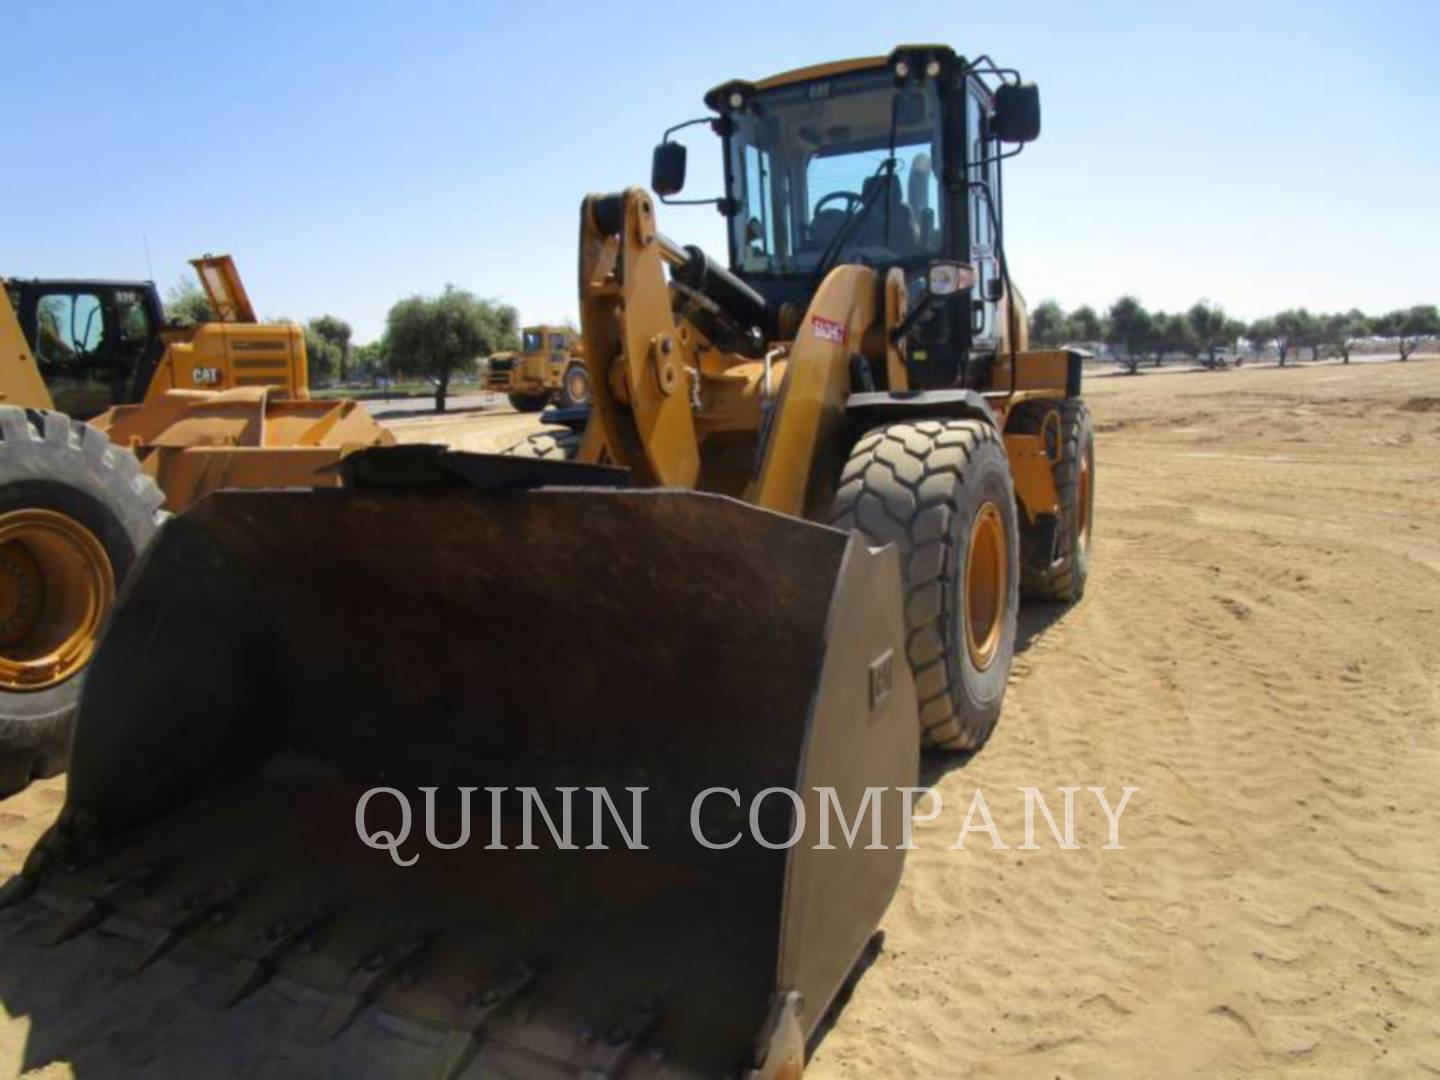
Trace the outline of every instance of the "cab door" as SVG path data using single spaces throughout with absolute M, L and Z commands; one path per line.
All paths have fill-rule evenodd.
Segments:
M 78 419 L 87 419 L 124 400 L 123 376 L 119 362 L 119 330 L 109 292 L 98 287 L 54 285 L 40 289 L 30 297 L 21 320 L 41 374 L 57 410 Z
M 123 395 L 119 402 L 132 403 L 143 399 L 151 376 L 164 350 L 152 295 L 143 288 L 116 288 L 112 294 L 116 334 L 115 363 L 118 389 Z
M 998 347 L 999 300 L 1003 293 L 995 222 L 1000 220 L 998 173 L 998 144 L 987 136 L 987 122 L 991 109 L 989 95 L 977 81 L 971 80 L 966 91 L 966 142 L 969 189 L 970 260 L 977 273 L 977 282 L 972 292 L 971 339 L 973 349 L 982 352 Z

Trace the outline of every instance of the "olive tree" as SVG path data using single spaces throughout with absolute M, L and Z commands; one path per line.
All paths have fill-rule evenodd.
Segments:
M 1067 324 L 1065 312 L 1056 301 L 1047 299 L 1039 304 L 1030 314 L 1029 336 L 1033 347 L 1054 347 L 1063 343 L 1067 333 Z
M 1129 372 L 1133 374 L 1138 372 L 1140 360 L 1152 341 L 1152 318 L 1135 297 L 1127 295 L 1120 298 L 1109 309 L 1107 320 L 1106 345 L 1123 350 Z
M 1196 347 L 1207 354 L 1206 366 L 1212 369 L 1216 368 L 1216 354 L 1218 348 L 1234 337 L 1227 337 L 1234 324 L 1227 316 L 1223 308 L 1202 299 L 1190 308 L 1186 315 L 1195 339 Z
M 1357 308 L 1344 313 L 1334 313 L 1323 317 L 1321 321 L 1324 343 L 1332 346 L 1340 353 L 1343 363 L 1350 364 L 1351 352 L 1355 345 L 1372 333 L 1372 321 Z
M 480 357 L 518 346 L 516 308 L 493 300 L 478 298 L 471 293 L 448 284 L 439 296 L 413 296 L 395 303 L 387 315 L 384 350 L 393 372 L 426 376 L 435 385 L 436 412 L 444 412 L 451 379 L 458 372 L 471 369 Z
M 339 381 L 345 382 L 349 375 L 350 345 L 353 331 L 349 323 L 336 316 L 325 314 L 311 319 L 307 325 L 308 332 L 328 344 L 338 370 Z
M 1417 305 L 1410 308 L 1393 311 L 1378 319 L 1376 329 L 1383 335 L 1396 338 L 1400 360 L 1407 361 L 1421 341 L 1425 338 L 1440 335 L 1440 312 L 1435 305 Z
M 1070 313 L 1067 320 L 1069 338 L 1075 342 L 1091 345 L 1102 340 L 1105 332 L 1102 320 L 1090 305 L 1081 305 Z
M 214 311 L 206 294 L 194 280 L 187 276 L 180 279 L 166 290 L 163 303 L 164 314 L 167 322 L 190 326 L 214 321 Z

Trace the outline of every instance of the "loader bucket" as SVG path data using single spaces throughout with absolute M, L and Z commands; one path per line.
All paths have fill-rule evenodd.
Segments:
M 26 870 L 50 908 L 150 928 L 133 967 L 180 948 L 211 957 L 219 1003 L 183 1063 L 200 1075 L 216 1063 L 208 1055 L 251 1027 L 291 1073 L 344 1064 L 343 1074 L 392 1069 L 395 1057 L 353 1047 L 403 1023 L 435 1076 L 696 1076 L 796 1074 L 802 1047 L 870 940 L 902 870 L 900 788 L 917 782 L 915 695 L 905 660 L 897 555 L 839 531 L 695 492 L 560 487 L 489 492 L 456 481 L 309 492 L 219 492 L 166 526 L 121 600 L 85 687 L 65 812 Z M 819 849 L 826 787 L 853 825 L 869 788 L 878 788 L 879 847 L 866 818 L 851 843 L 830 813 L 828 849 Z M 400 795 L 414 808 L 410 834 L 393 852 L 365 845 L 357 832 L 357 803 L 373 787 L 365 828 L 401 833 Z M 434 790 L 434 840 L 453 846 L 463 837 L 461 786 L 472 788 L 469 843 L 443 850 L 426 838 L 426 792 Z M 18 986 L 3 980 L 0 996 L 11 1013 L 26 1010 Z M 565 790 L 570 788 L 572 849 L 561 845 Z M 800 792 L 804 821 L 783 792 L 751 800 L 769 787 Z M 275 1025 L 309 1036 L 278 1044 Z M 278 993 L 294 1007 L 271 1019 Z M 75 1023 L 70 1001 L 53 1022 Z

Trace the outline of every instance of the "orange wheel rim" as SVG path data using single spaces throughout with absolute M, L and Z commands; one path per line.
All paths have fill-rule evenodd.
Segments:
M 569 377 L 569 397 L 578 402 L 589 401 L 589 388 L 588 377 L 582 371 L 573 371 Z
M 114 571 L 103 546 L 90 530 L 66 514 L 32 508 L 0 515 L 0 690 L 39 691 L 69 679 L 89 661 L 105 619 L 114 601 Z
M 988 501 L 981 508 L 972 524 L 966 558 L 964 608 L 963 618 L 967 648 L 973 665 L 979 670 L 985 670 L 995 658 L 1003 632 L 1009 581 L 1008 546 L 1004 524 L 998 506 Z

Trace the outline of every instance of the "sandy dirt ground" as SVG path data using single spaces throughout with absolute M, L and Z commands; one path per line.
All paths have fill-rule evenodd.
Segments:
M 819 1046 L 808 1075 L 824 1078 L 927 1076 L 1097 1077 L 1327 1075 L 1440 1076 L 1440 475 L 1440 361 L 1094 379 L 1087 389 L 1098 428 L 1097 543 L 1089 593 L 1077 607 L 1024 609 L 1020 649 L 1001 727 L 972 761 L 926 761 L 925 778 L 944 805 L 936 819 L 919 825 L 900 891 L 885 920 L 886 945 Z M 535 418 L 470 412 L 447 420 L 412 416 L 394 422 L 404 442 L 441 438 L 477 450 L 520 438 Z M 63 783 L 52 780 L 0 805 L 0 877 L 12 869 L 62 800 Z M 1062 850 L 1038 816 L 1034 850 L 1024 850 L 1023 786 L 1039 788 L 1059 820 L 1063 787 L 1076 787 L 1075 850 Z M 1126 785 L 1136 788 L 1118 824 L 1123 850 L 1105 850 L 1107 824 L 1089 787 L 1102 787 L 1113 805 Z M 1005 850 L 980 831 L 952 850 L 978 787 Z M 0 1016 L 0 1070 L 21 1059 L 26 1021 Z

